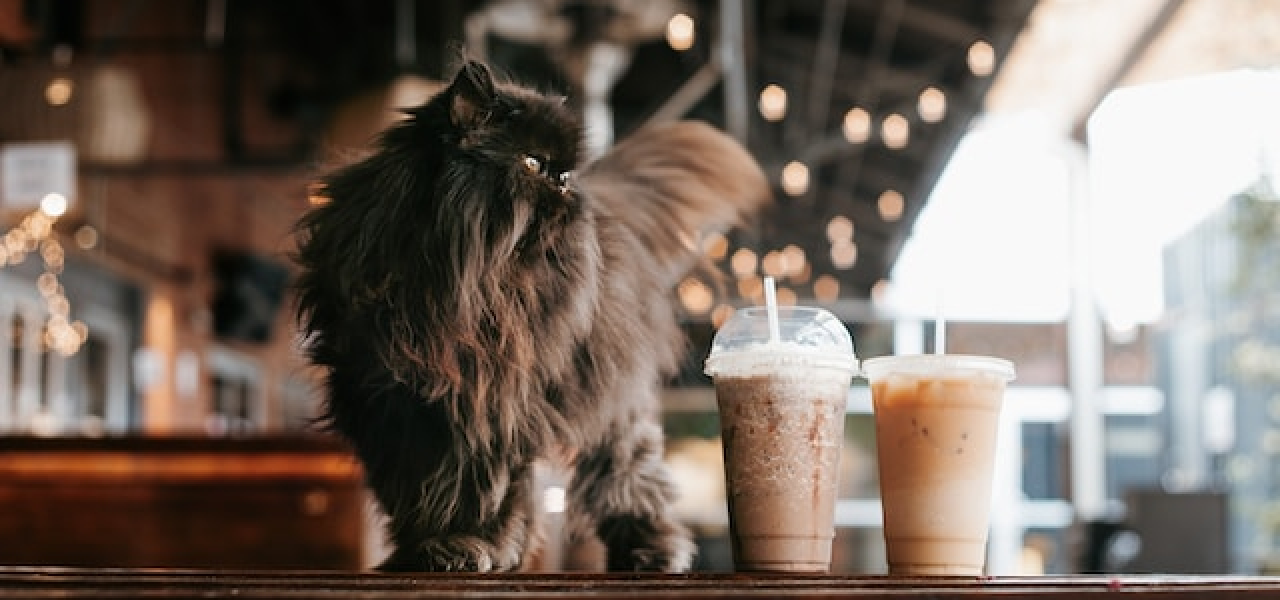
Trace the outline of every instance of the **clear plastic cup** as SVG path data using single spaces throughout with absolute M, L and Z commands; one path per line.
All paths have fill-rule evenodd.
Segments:
M 1013 363 L 999 358 L 964 355 L 904 355 L 865 359 L 861 370 L 871 385 L 887 556 L 890 575 L 981 575 L 984 569 L 999 415 L 1006 385 L 1015 375 Z
M 704 371 L 713 378 L 720 415 L 733 555 L 736 569 L 746 571 L 795 571 L 822 572 L 830 569 L 839 466 L 848 393 L 858 366 L 851 336 L 840 320 L 824 309 L 808 307 L 778 307 L 777 338 L 772 335 L 767 309 L 758 307 L 739 309 L 717 332 Z

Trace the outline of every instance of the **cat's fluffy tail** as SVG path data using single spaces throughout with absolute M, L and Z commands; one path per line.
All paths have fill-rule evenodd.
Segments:
M 736 140 L 708 124 L 688 121 L 647 127 L 630 135 L 584 171 L 579 179 L 582 185 L 630 230 L 649 251 L 660 270 L 668 274 L 667 285 L 673 285 L 694 266 L 698 253 L 696 245 L 702 234 L 713 231 L 723 231 L 738 224 L 761 209 L 772 198 L 771 188 L 758 163 Z

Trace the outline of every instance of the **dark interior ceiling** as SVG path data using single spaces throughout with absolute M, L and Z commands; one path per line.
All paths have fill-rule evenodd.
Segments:
M 804 249 L 812 270 L 805 281 L 787 281 L 802 299 L 812 297 L 812 280 L 824 273 L 839 279 L 841 298 L 856 301 L 868 298 L 875 283 L 886 278 L 914 221 L 959 140 L 980 108 L 994 75 L 975 75 L 966 62 L 970 46 L 979 39 L 990 43 L 997 71 L 1033 6 L 1034 0 L 501 0 L 487 2 L 391 0 L 183 0 L 182 8 L 201 28 L 158 38 L 133 26 L 163 3 L 140 0 L 35 0 L 27 8 L 50 35 L 81 46 L 87 54 L 128 51 L 193 51 L 222 53 L 230 85 L 255 69 L 255 56 L 282 57 L 288 69 L 280 70 L 259 100 L 303 131 L 301 148 L 282 162 L 306 161 L 327 114 L 349 98 L 407 73 L 445 79 L 463 51 L 481 55 L 516 79 L 582 99 L 583 63 L 589 49 L 606 42 L 624 50 L 624 66 L 607 94 L 617 137 L 651 120 L 684 117 L 707 120 L 744 138 L 776 183 L 786 163 L 798 160 L 809 166 L 810 185 L 804 194 L 791 197 L 778 188 L 779 205 L 752 230 L 735 235 L 731 244 L 751 248 L 759 255 L 794 244 Z M 849 269 L 832 264 L 826 224 L 840 214 L 854 222 L 857 260 Z M 223 98 L 227 163 L 249 167 L 255 160 L 242 146 L 234 100 Z M 686 52 L 672 50 L 664 36 L 667 19 L 678 11 L 695 17 L 696 41 Z M 771 123 L 756 108 L 760 89 L 771 82 L 788 90 L 786 119 Z M 866 142 L 850 144 L 841 133 L 845 113 L 855 105 L 867 110 L 876 126 Z M 910 138 L 905 148 L 889 149 L 878 136 L 878 123 L 893 112 L 909 121 Z M 946 94 L 946 118 L 933 124 L 923 121 L 916 108 L 920 92 L 930 86 Z M 884 190 L 898 190 L 906 201 L 901 218 L 883 220 L 875 204 Z M 91 17 L 110 21 L 93 27 L 77 27 L 75 21 Z
M 998 67 L 1035 3 L 1030 0 L 780 0 L 680 2 L 656 2 L 695 16 L 698 43 L 685 53 L 673 50 L 662 36 L 644 39 L 628 27 L 613 35 L 634 47 L 629 67 L 614 86 L 610 99 L 619 136 L 651 119 L 680 115 L 714 122 L 745 138 L 776 183 L 785 164 L 797 160 L 808 166 L 811 182 L 806 193 L 793 197 L 778 189 L 779 206 L 753 230 L 733 241 L 754 249 L 759 256 L 792 244 L 802 247 L 813 268 L 809 280 L 824 272 L 839 278 L 844 298 L 868 298 L 876 282 L 887 277 L 914 220 L 960 138 L 977 112 L 994 74 L 979 77 L 970 70 L 967 58 L 970 46 L 981 39 L 990 43 Z M 641 11 L 625 0 L 506 0 L 490 3 L 489 10 L 524 5 L 571 18 L 576 31 L 587 31 L 566 49 L 545 43 L 539 47 L 505 38 L 497 26 L 486 44 L 490 59 L 519 75 L 571 86 L 562 57 L 583 54 L 591 44 L 611 38 L 611 25 Z M 889 149 L 875 132 L 865 143 L 850 143 L 841 132 L 845 113 L 856 106 L 866 109 L 876 125 L 893 112 L 909 119 L 909 143 L 901 149 Z M 854 222 L 857 260 L 850 269 L 833 265 L 826 225 L 839 214 Z M 756 109 L 759 90 L 771 83 L 787 89 L 789 109 L 783 121 L 769 122 Z M 946 95 L 947 117 L 936 123 L 923 122 L 916 108 L 920 93 L 931 86 Z M 902 217 L 887 222 L 877 210 L 877 200 L 886 189 L 900 192 L 905 200 Z M 739 36 L 738 51 L 724 42 Z M 804 283 L 796 291 L 807 296 Z

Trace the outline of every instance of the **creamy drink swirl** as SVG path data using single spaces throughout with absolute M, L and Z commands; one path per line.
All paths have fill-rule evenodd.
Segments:
M 838 473 L 847 399 L 856 364 L 850 336 L 840 321 L 822 309 L 803 307 L 779 308 L 780 340 L 771 340 L 763 327 L 764 309 L 742 309 L 721 328 L 707 363 L 707 373 L 713 376 L 720 416 L 733 551 L 736 569 L 756 571 L 827 571 L 830 567 Z

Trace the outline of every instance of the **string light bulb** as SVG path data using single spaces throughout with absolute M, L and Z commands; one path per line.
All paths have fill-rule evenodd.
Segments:
M 732 255 L 730 262 L 730 267 L 733 273 L 740 278 L 749 276 L 755 273 L 757 268 L 757 256 L 755 252 L 748 248 L 741 248 Z
M 55 193 L 49 193 L 44 196 L 40 203 L 40 211 L 49 217 L 56 218 L 63 216 L 67 210 L 68 204 L 66 197 L 61 194 Z
M 840 283 L 836 278 L 828 274 L 824 274 L 816 279 L 813 284 L 814 297 L 820 302 L 827 304 L 833 303 L 839 298 L 840 290 Z
M 878 210 L 881 217 L 885 222 L 896 222 L 902 217 L 905 205 L 905 198 L 901 193 L 893 189 L 886 189 L 879 197 L 877 203 Z
M 666 37 L 668 43 L 674 50 L 682 52 L 692 48 L 696 35 L 695 21 L 688 15 L 680 13 L 671 17 L 667 24 Z
M 785 193 L 793 197 L 803 196 L 808 190 L 810 182 L 810 174 L 809 169 L 804 163 L 797 161 L 793 161 L 785 165 L 782 171 L 781 181 L 781 185 Z
M 54 230 L 55 221 L 67 211 L 68 200 L 60 194 L 48 194 L 42 199 L 40 207 L 23 218 L 18 225 L 5 233 L 0 239 L 0 267 L 23 263 L 27 254 L 38 253 L 44 264 L 44 271 L 36 280 L 36 288 L 44 300 L 48 316 L 45 324 L 43 337 L 44 347 L 69 357 L 77 353 L 88 338 L 88 328 L 83 322 L 70 320 L 71 304 L 59 279 L 65 267 L 65 252 Z
M 838 215 L 833 217 L 828 223 L 826 230 L 827 237 L 830 242 L 835 243 L 842 240 L 852 240 L 854 233 L 854 224 L 851 219 L 843 215 Z
M 764 274 L 776 278 L 781 277 L 785 271 L 785 266 L 783 262 L 783 258 L 781 252 L 774 250 L 765 254 L 761 262 L 761 269 Z
M 690 313 L 696 315 L 703 315 L 710 311 L 714 303 L 714 294 L 708 285 L 694 277 L 688 277 L 678 285 L 678 295 L 684 308 Z
M 926 88 L 920 93 L 917 104 L 917 111 L 923 121 L 930 123 L 936 123 L 944 119 L 947 111 L 947 101 L 945 93 L 938 88 L 931 86 Z
M 995 60 L 995 54 L 994 49 L 989 42 L 982 40 L 977 40 L 970 47 L 967 54 L 967 63 L 971 72 L 976 76 L 981 77 L 985 77 L 990 75 L 994 72 Z
M 841 270 L 846 270 L 850 269 L 856 264 L 858 253 L 856 245 L 850 240 L 840 240 L 832 244 L 830 254 L 831 260 L 834 267 Z
M 852 144 L 859 144 L 864 143 L 869 139 L 871 132 L 871 116 L 868 111 L 860 107 L 853 107 L 845 114 L 842 125 L 842 132 L 847 141 Z
M 71 101 L 74 90 L 74 85 L 71 79 L 64 77 L 56 77 L 48 83 L 45 89 L 45 100 L 51 106 L 63 106 L 67 104 Z
M 772 122 L 776 122 L 785 118 L 788 106 L 788 98 L 786 90 L 777 84 L 769 84 L 761 91 L 758 103 L 758 109 L 763 118 Z
M 784 286 L 778 286 L 775 291 L 776 300 L 779 306 L 795 306 L 798 302 L 798 294 L 793 290 Z
M 788 244 L 781 252 L 784 259 L 785 267 L 785 275 L 794 278 L 802 276 L 806 270 L 807 264 L 807 258 L 804 249 L 794 244 Z
M 97 246 L 99 241 L 99 234 L 96 228 L 90 225 L 84 225 L 76 230 L 74 237 L 76 244 L 82 249 L 88 250 Z
M 705 255 L 712 260 L 718 262 L 724 260 L 728 253 L 729 245 L 728 239 L 722 234 L 718 232 L 712 232 L 705 235 L 702 240 L 701 245 L 702 250 Z
M 711 314 L 711 320 L 714 327 L 718 329 L 730 318 L 735 311 L 734 307 L 728 304 L 720 304 L 715 307 Z
M 910 128 L 908 120 L 902 115 L 897 113 L 891 113 L 882 121 L 881 128 L 881 137 L 886 147 L 897 150 L 903 148 L 908 144 L 910 135 Z

